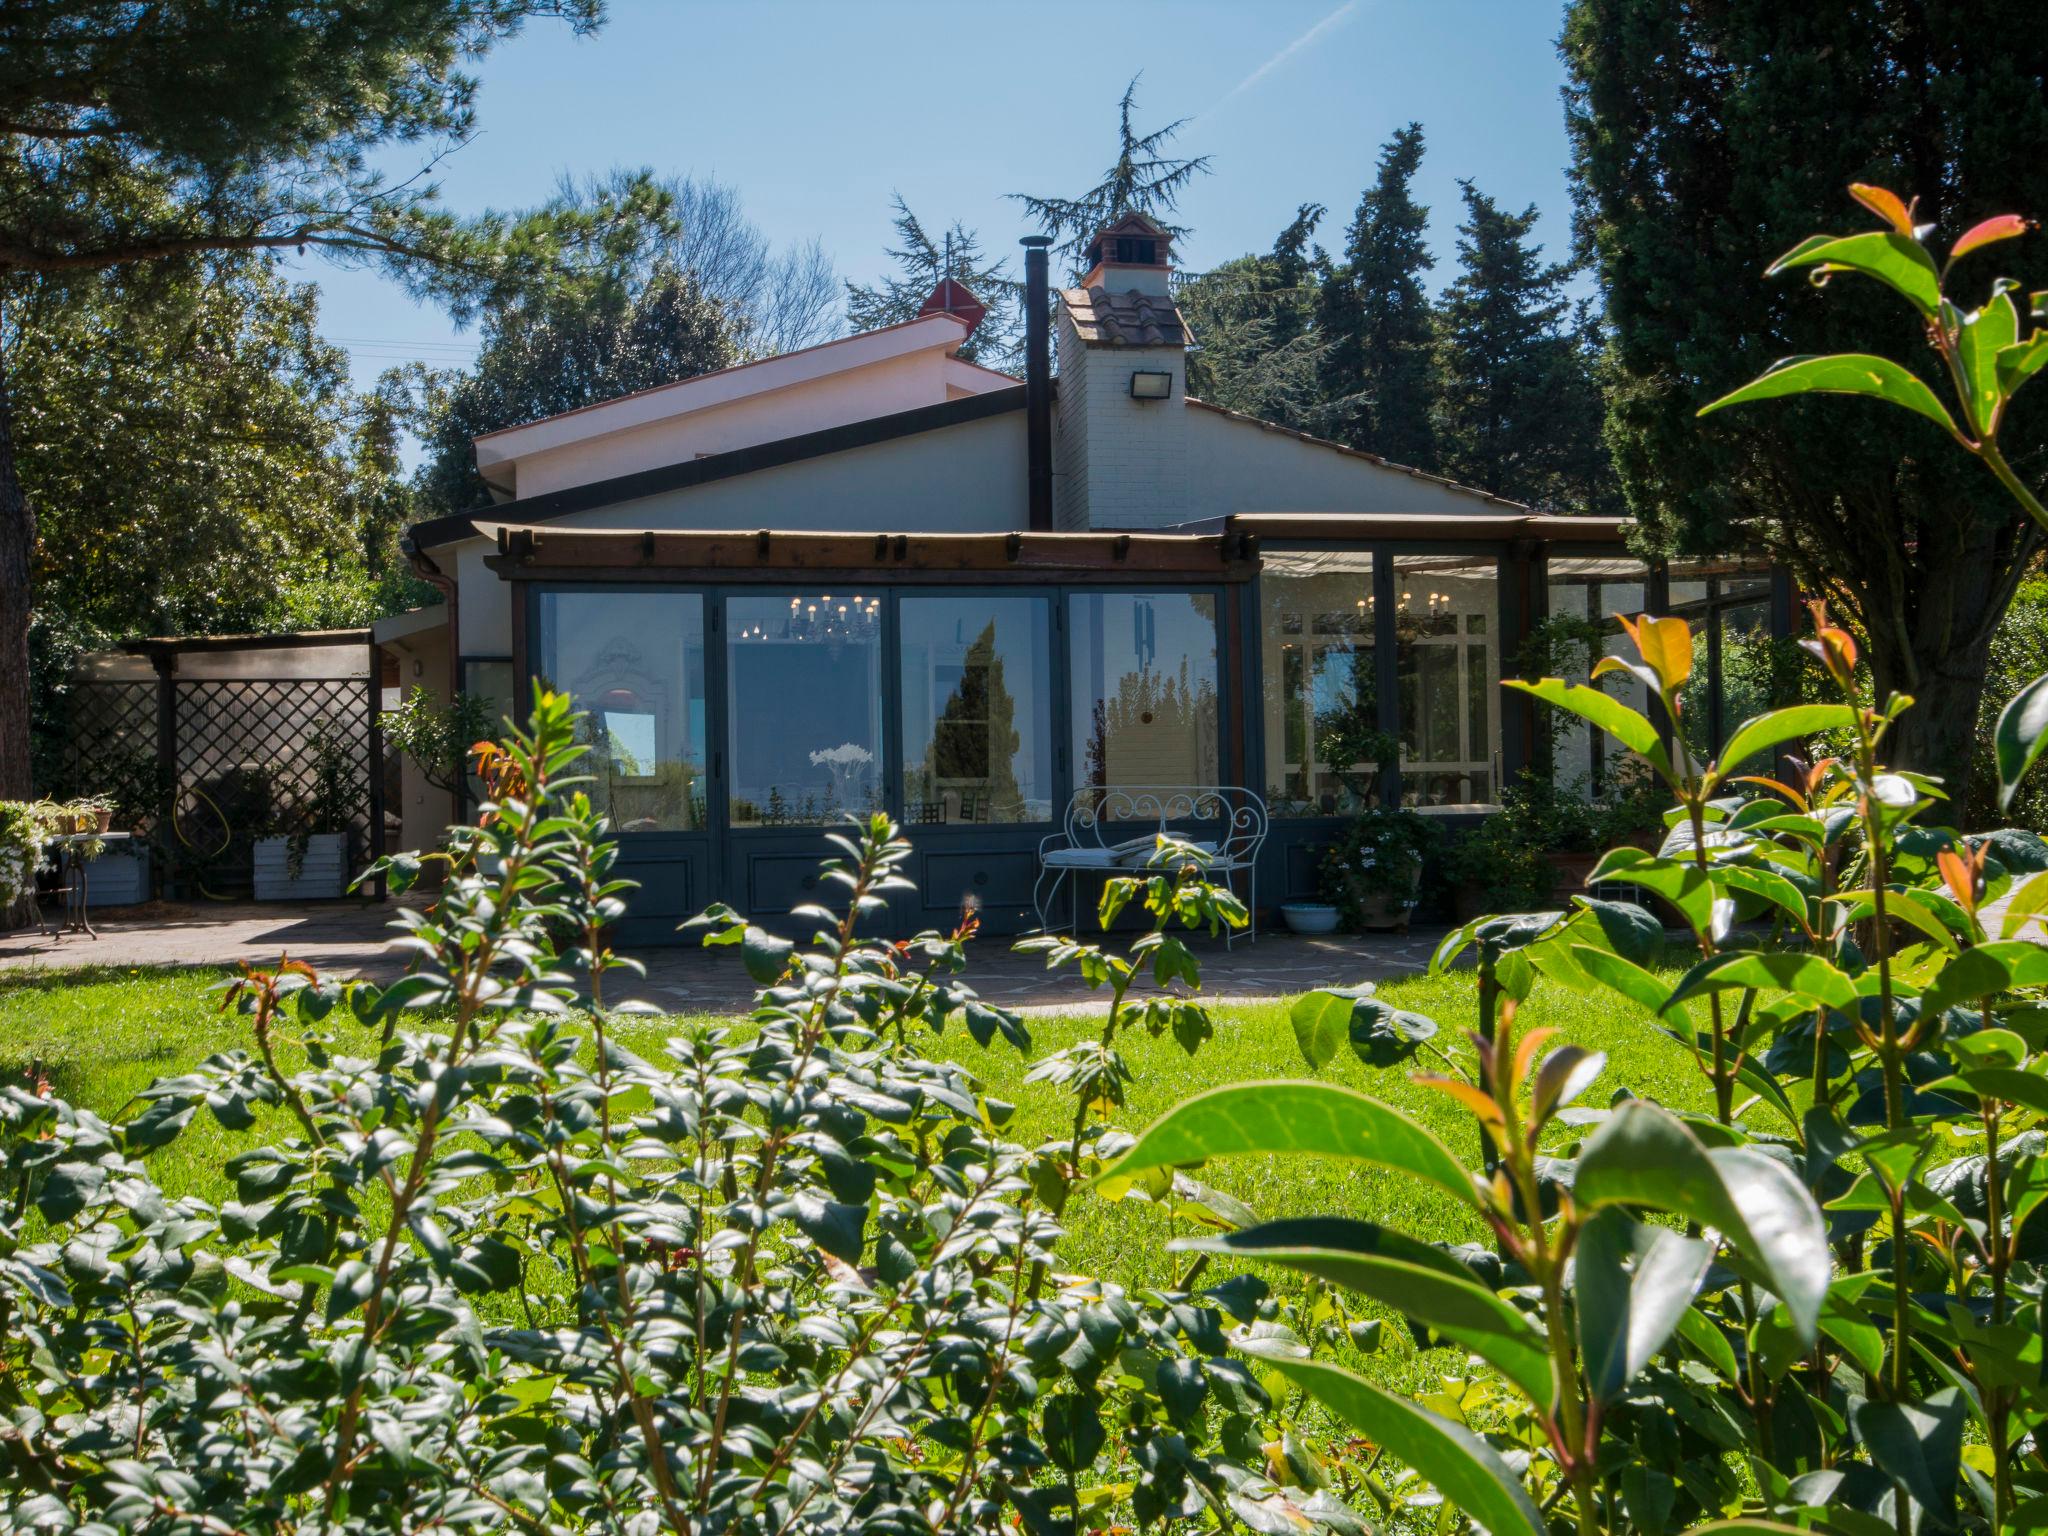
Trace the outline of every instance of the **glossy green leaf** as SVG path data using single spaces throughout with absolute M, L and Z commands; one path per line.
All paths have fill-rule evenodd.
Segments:
M 1803 356 L 1786 359 L 1756 379 L 1702 408 L 1698 414 L 1702 416 L 1729 406 L 1809 393 L 1858 395 L 1883 400 L 1920 414 L 1954 435 L 1960 436 L 1947 410 L 1925 382 L 1900 365 L 1888 359 L 1868 354 L 1838 354 L 1826 356 Z
M 1571 946 L 1571 956 L 1584 971 L 1596 981 L 1654 1014 L 1661 1013 L 1670 995 L 1670 986 L 1656 975 L 1611 952 L 1580 943 Z
M 1736 951 L 1712 956 L 1690 969 L 1672 992 L 1667 1007 L 1710 992 L 1737 989 L 1767 989 L 1787 991 L 1839 1011 L 1852 1011 L 1856 1006 L 1856 983 L 1845 973 L 1816 953 Z
M 1554 678 L 1546 678 L 1534 683 L 1508 679 L 1501 684 L 1585 719 L 1652 764 L 1667 781 L 1675 781 L 1666 747 L 1649 718 L 1599 689 Z
M 1966 1410 L 1961 1393 L 1951 1386 L 1914 1403 L 1863 1402 L 1852 1409 L 1852 1422 L 1873 1463 L 1941 1526 L 1952 1526 Z
M 1478 1204 L 1471 1174 L 1430 1131 L 1395 1109 L 1354 1090 L 1336 1085 L 1293 1081 L 1255 1081 L 1224 1086 L 1193 1097 L 1158 1118 L 1098 1181 L 1136 1176 L 1152 1169 L 1187 1166 L 1212 1158 L 1248 1154 L 1308 1153 L 1363 1161 L 1406 1172 L 1437 1186 L 1466 1207 Z
M 1711 933 L 1715 928 L 1714 893 L 1706 872 L 1690 859 L 1680 860 L 1628 846 L 1613 848 L 1603 855 L 1588 878 L 1588 884 L 1612 882 L 1634 885 L 1660 896 L 1676 908 L 1697 933 Z
M 1552 1406 L 1555 1392 L 1545 1338 L 1527 1315 L 1479 1283 L 1465 1266 L 1436 1249 L 1371 1224 L 1332 1218 L 1277 1221 L 1224 1236 L 1179 1240 L 1172 1247 L 1271 1263 L 1310 1274 L 1372 1298 L 1433 1329 L 1485 1359 L 1542 1409 Z
M 1773 263 L 1766 275 L 1802 268 L 1838 269 L 1857 272 L 1886 284 L 1909 299 L 1929 320 L 1933 318 L 1941 302 L 1939 275 L 1929 254 L 1917 241 L 1895 231 L 1875 231 L 1820 241 L 1806 240 Z
M 1805 893 L 1783 874 L 1766 866 L 1744 865 L 1721 865 L 1713 868 L 1709 876 L 1711 883 L 1718 889 L 1743 893 L 1774 907 L 1803 932 L 1809 931 L 1810 914 Z
M 1854 711 L 1846 704 L 1808 704 L 1788 707 L 1753 717 L 1740 725 L 1723 746 L 1718 759 L 1719 765 L 1736 765 L 1761 752 L 1790 740 L 1801 740 L 1823 732 L 1853 727 Z
M 1517 1477 L 1491 1448 L 1468 1430 L 1336 1366 L 1266 1350 L 1248 1343 L 1244 1347 L 1415 1471 L 1490 1536 L 1546 1536 L 1545 1522 Z
M 1824 1219 L 1807 1188 L 1788 1170 L 1759 1152 L 1737 1147 L 1707 1149 L 1677 1117 L 1641 1100 L 1623 1103 L 1588 1140 L 1577 1162 L 1572 1193 L 1580 1208 L 1592 1210 L 1611 1205 L 1660 1209 L 1720 1230 L 1765 1272 L 1769 1284 L 1790 1310 L 1803 1342 L 1812 1342 L 1832 1271 Z
M 2020 315 L 2008 293 L 2000 287 L 1981 309 L 1964 316 L 1957 335 L 1958 359 L 1969 388 L 1967 404 L 1975 431 L 1981 436 L 1994 434 L 2004 393 L 1999 378 L 1998 355 L 2019 342 Z
M 2048 985 L 2048 949 L 2024 940 L 1999 940 L 1966 949 L 1948 959 L 1921 995 L 1922 1013 L 1939 1013 L 1954 1006 L 1978 1003 L 1982 999 L 2020 987 Z
M 1371 984 L 1359 988 L 1343 990 L 1330 989 L 1307 992 L 1292 1005 L 1289 1016 L 1299 1050 L 1310 1068 L 1319 1070 L 1328 1064 L 1345 1042 L 1354 1004 L 1359 997 L 1371 993 Z
M 2037 329 L 2025 341 L 2004 347 L 1997 353 L 1995 362 L 1997 381 L 2001 390 L 2009 397 L 2044 367 L 2048 367 L 2048 329 Z
M 1669 1229 L 1641 1224 L 1620 1209 L 1609 1209 L 1594 1217 L 1582 1230 L 1574 1264 L 1578 1330 L 1588 1384 L 1597 1399 L 1608 1401 L 1644 1369 L 1669 1338 L 1690 1305 L 1712 1260 L 1712 1246 Z
M 1994 733 L 1994 752 L 1999 776 L 2001 809 L 2009 809 L 2023 777 L 2048 746 L 2048 673 L 2031 681 L 2009 700 L 2001 712 Z

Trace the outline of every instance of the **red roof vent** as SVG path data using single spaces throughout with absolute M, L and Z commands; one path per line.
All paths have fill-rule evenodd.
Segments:
M 918 313 L 919 319 L 939 313 L 951 314 L 965 322 L 970 336 L 986 316 L 987 308 L 962 284 L 950 277 L 942 279 L 924 303 Z

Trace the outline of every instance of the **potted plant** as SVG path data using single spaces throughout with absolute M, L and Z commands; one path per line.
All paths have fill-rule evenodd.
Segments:
M 1503 809 L 1453 841 L 1443 861 L 1445 876 L 1452 886 L 1455 917 L 1460 924 L 1490 913 L 1544 910 L 1559 879 L 1557 867 L 1548 859 L 1527 815 L 1518 813 L 1513 789 L 1504 798 Z
M 1375 809 L 1354 816 L 1341 836 L 1324 853 L 1321 865 L 1322 894 L 1352 931 L 1383 930 L 1406 931 L 1417 903 L 1425 861 L 1436 851 L 1440 834 L 1434 823 L 1411 810 Z
M 315 731 L 311 743 L 311 774 L 307 794 L 293 802 L 284 798 L 269 835 L 256 840 L 253 851 L 254 894 L 258 900 L 331 900 L 341 898 L 347 886 L 349 832 L 363 801 L 354 760 L 331 727 L 325 723 Z
M 1374 803 L 1376 785 L 1382 765 L 1397 761 L 1400 748 L 1398 738 L 1378 727 L 1376 706 L 1370 697 L 1362 697 L 1348 704 L 1320 712 L 1315 719 L 1315 751 L 1317 759 L 1336 775 L 1352 798 L 1352 807 L 1341 807 L 1334 792 L 1323 792 L 1320 808 L 1324 814 L 1336 814 L 1345 809 L 1366 807 Z

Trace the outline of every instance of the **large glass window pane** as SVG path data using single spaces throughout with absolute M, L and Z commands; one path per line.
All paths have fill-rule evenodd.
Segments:
M 1265 754 L 1264 791 L 1272 816 L 1347 815 L 1378 801 L 1376 782 L 1389 744 L 1379 730 L 1374 641 L 1375 606 L 1371 554 L 1366 551 L 1267 551 L 1259 581 Z
M 1538 625 L 1520 661 L 1524 676 L 1554 675 L 1607 692 L 1641 713 L 1651 710 L 1647 690 L 1630 675 L 1611 673 L 1595 682 L 1590 667 L 1603 655 L 1634 655 L 1615 615 L 1635 616 L 1645 611 L 1647 566 L 1624 556 L 1551 557 L 1547 563 L 1547 619 Z M 1546 743 L 1555 787 L 1591 799 L 1614 792 L 1622 765 L 1611 742 L 1587 724 L 1561 711 L 1539 707 L 1536 714 L 1540 755 Z
M 817 825 L 880 808 L 882 801 L 881 643 L 882 601 L 879 592 L 838 589 L 777 596 L 733 596 L 725 603 L 731 756 L 730 809 L 733 826 Z
M 1493 557 L 1403 556 L 1395 561 L 1397 662 L 1402 801 L 1415 807 L 1493 804 L 1498 793 L 1499 679 L 1498 564 Z
M 899 606 L 905 824 L 1047 821 L 1052 816 L 1050 599 L 1038 596 L 956 597 L 904 596 Z
M 705 646 L 703 600 L 694 594 L 633 592 L 542 592 L 538 604 L 533 666 L 538 674 L 570 693 L 585 716 L 581 738 L 593 749 L 582 767 L 597 781 L 592 793 L 620 831 L 701 831 L 705 824 Z
M 1207 594 L 1162 592 L 1077 594 L 1069 597 L 1069 638 L 1075 782 L 1079 786 L 1214 785 L 1219 775 L 1219 710 L 1215 599 Z

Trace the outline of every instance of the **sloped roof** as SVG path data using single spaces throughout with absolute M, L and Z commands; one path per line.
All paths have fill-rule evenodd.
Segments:
M 1100 286 L 1062 290 L 1061 296 L 1081 340 L 1089 346 L 1188 346 L 1191 335 L 1181 314 L 1170 297 L 1133 291 L 1112 292 Z

